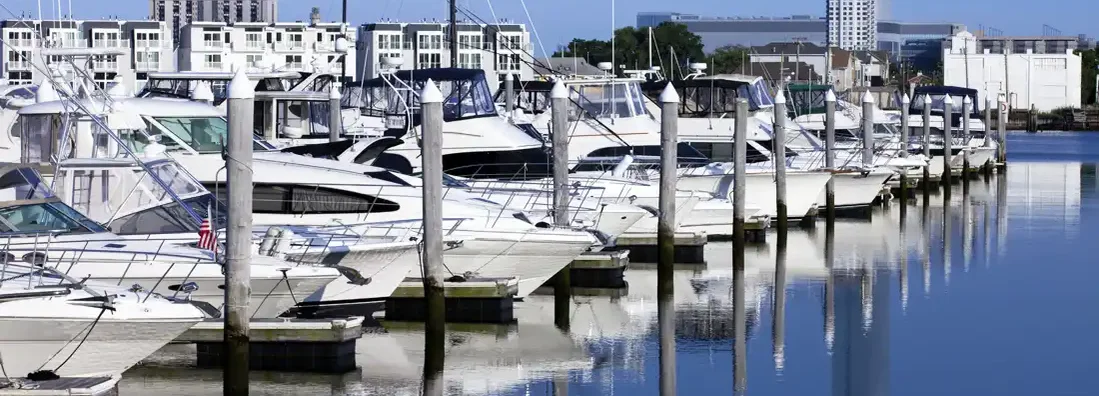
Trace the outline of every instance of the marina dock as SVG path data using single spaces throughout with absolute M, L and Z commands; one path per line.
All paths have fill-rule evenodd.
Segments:
M 470 278 L 459 282 L 445 281 L 443 286 L 446 303 L 446 322 L 483 323 L 508 323 L 514 319 L 513 301 L 518 289 L 518 280 L 514 278 Z M 390 322 L 423 322 L 426 316 L 423 284 L 421 278 L 407 278 L 385 302 L 385 321 Z
M 354 352 L 356 340 L 362 335 L 364 318 L 360 316 L 342 319 L 251 319 L 250 324 L 249 364 L 254 369 L 272 371 L 338 373 L 351 371 L 356 368 Z M 201 322 L 176 339 L 176 343 L 195 343 L 197 351 L 197 365 L 201 368 L 220 368 L 224 362 L 223 351 L 224 323 L 220 318 Z

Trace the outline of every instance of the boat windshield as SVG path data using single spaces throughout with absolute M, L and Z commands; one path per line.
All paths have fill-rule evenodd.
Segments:
M 199 153 L 216 153 L 220 152 L 227 139 L 227 124 L 225 119 L 221 117 L 152 117 L 153 122 L 149 123 L 149 133 L 160 144 L 165 146 L 168 152 L 186 151 L 186 146 Z M 139 134 L 132 134 L 128 140 L 135 152 L 141 153 L 150 144 L 147 138 Z M 252 149 L 263 152 L 272 148 L 254 136 Z
M 411 109 L 414 113 L 419 111 L 419 94 L 430 77 L 436 83 L 439 90 L 445 97 L 443 102 L 444 120 L 449 121 L 497 115 L 494 102 L 483 72 L 479 71 L 473 72 L 462 69 L 434 69 L 429 71 L 423 70 L 401 72 L 366 81 L 362 85 L 364 90 L 358 94 L 358 100 L 365 105 L 364 111 L 369 115 L 376 116 L 387 114 L 404 114 Z
M 61 202 L 45 202 L 39 203 L 5 207 L 0 209 L 0 234 L 14 235 L 19 234 L 44 233 L 90 233 L 107 232 L 102 226 L 79 213 Z
M 109 224 L 111 232 L 121 235 L 146 234 L 179 233 L 198 232 L 200 222 L 190 215 L 183 205 L 188 207 L 202 218 L 207 218 L 207 211 L 213 211 L 211 218 L 215 229 L 225 228 L 227 216 L 226 206 L 219 203 L 211 193 L 207 192 L 203 194 L 183 199 L 181 204 L 175 201 L 120 217 Z
M 752 112 L 762 107 L 769 107 L 774 105 L 773 99 L 763 81 L 764 80 L 759 80 L 753 83 L 744 85 L 738 88 L 738 95 L 743 98 L 747 98 L 749 103 L 749 107 Z
M 209 85 L 214 97 L 213 105 L 220 105 L 226 98 L 228 79 L 206 79 L 184 78 L 151 78 L 136 97 L 162 97 L 190 99 L 193 91 L 199 81 L 204 81 Z M 285 84 L 278 79 L 267 78 L 259 81 L 254 89 L 258 91 L 282 91 L 286 90 Z
M 925 97 L 930 96 L 931 100 L 930 109 L 934 112 L 941 112 L 945 111 L 945 100 L 948 95 L 952 101 L 952 110 L 955 114 L 959 113 L 966 95 L 954 94 L 949 95 L 945 94 L 918 94 L 910 103 L 910 114 L 919 114 L 923 112 Z M 980 114 L 979 106 L 974 101 L 972 105 L 971 114 Z M 970 99 L 976 99 L 972 97 Z
M 583 109 L 583 113 L 596 118 L 623 118 L 647 114 L 641 95 L 640 85 L 636 82 L 615 82 L 615 83 L 576 85 L 570 86 L 570 98 Z M 578 117 L 581 114 L 573 114 Z

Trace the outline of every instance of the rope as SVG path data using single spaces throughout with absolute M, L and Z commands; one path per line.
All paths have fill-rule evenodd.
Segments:
M 254 318 L 259 311 L 259 309 L 281 284 L 285 281 L 287 285 L 288 290 L 292 299 L 296 305 L 298 302 L 295 296 L 285 270 L 282 273 L 282 279 L 279 280 L 264 297 L 258 305 L 250 318 Z

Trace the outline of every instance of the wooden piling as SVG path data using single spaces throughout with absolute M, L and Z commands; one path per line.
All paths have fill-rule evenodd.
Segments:
M 442 376 L 444 357 L 446 308 L 445 307 L 442 214 L 442 202 L 443 172 L 442 168 L 443 132 L 443 97 L 432 79 L 427 79 L 420 94 L 422 124 L 420 137 L 422 148 L 423 219 L 422 252 L 424 298 L 426 307 L 425 330 L 424 395 L 441 395 L 443 391 Z
M 551 110 L 553 162 L 553 204 L 554 224 L 559 227 L 569 227 L 571 222 L 569 218 L 568 165 L 568 110 L 571 105 L 569 98 L 569 91 L 561 81 L 557 81 L 550 92 Z M 554 300 L 555 324 L 558 328 L 567 330 L 570 326 L 571 286 L 571 264 L 561 269 L 554 278 Z M 505 80 L 505 85 L 510 84 L 512 80 L 509 73 Z M 512 96 L 512 91 L 509 87 L 508 92 Z
M 826 136 L 825 147 L 825 166 L 828 171 L 835 172 L 835 124 L 836 96 L 830 88 L 826 93 L 825 100 L 825 132 Z M 826 185 L 826 222 L 833 225 L 836 217 L 835 212 L 835 187 L 833 179 L 829 179 Z
M 788 212 L 786 204 L 787 185 L 786 174 L 786 159 L 785 155 L 786 127 L 786 98 L 780 88 L 774 99 L 774 117 L 773 126 L 774 134 L 773 141 L 772 160 L 774 164 L 776 192 L 777 224 L 777 229 L 780 234 L 785 234 L 788 229 Z
M 249 337 L 250 329 L 248 312 L 250 297 L 250 271 L 252 248 L 253 179 L 252 175 L 254 100 L 254 85 L 240 68 L 229 84 L 227 117 L 228 125 L 226 170 L 226 181 L 229 186 L 228 217 L 226 232 L 225 274 L 226 279 L 225 304 L 224 344 L 226 348 L 223 391 L 225 395 L 245 395 L 249 393 Z
M 340 90 L 341 86 L 338 81 L 333 81 L 330 86 L 329 105 L 329 141 L 334 142 L 338 141 L 343 128 L 342 126 L 341 105 L 341 94 Z
M 661 109 L 661 161 L 659 186 L 658 235 L 659 254 L 658 261 L 658 323 L 660 331 L 660 353 L 659 357 L 660 373 L 660 395 L 665 396 L 675 395 L 676 391 L 674 282 L 673 281 L 675 261 L 675 208 L 677 173 L 677 148 L 678 106 L 680 99 L 673 85 L 669 82 L 659 97 Z M 739 191 L 744 184 L 737 184 L 734 188 Z M 743 134 L 734 138 L 741 139 Z

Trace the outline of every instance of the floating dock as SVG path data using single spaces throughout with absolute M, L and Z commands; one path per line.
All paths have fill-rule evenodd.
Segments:
M 0 396 L 101 396 L 118 395 L 117 383 L 122 379 L 118 375 L 110 377 L 66 377 L 50 380 L 34 381 L 23 378 L 10 378 L 11 383 L 6 383 L 4 387 L 0 387 Z M 1 378 L 0 381 L 8 381 Z
M 745 222 L 745 242 L 751 244 L 759 244 L 766 243 L 766 230 L 770 227 L 772 220 L 768 215 L 756 216 L 748 218 Z M 728 242 L 733 240 L 733 235 L 729 234 L 707 234 L 707 240 L 714 242 Z M 816 211 L 814 210 L 811 215 L 816 217 Z
M 362 336 L 363 316 L 343 319 L 291 319 L 287 318 L 253 319 L 250 323 L 249 343 L 250 369 L 256 370 L 302 372 L 343 373 L 356 369 L 355 354 L 356 340 Z M 210 319 L 199 323 L 174 340 L 183 343 L 195 343 L 197 348 L 197 365 L 201 368 L 215 368 L 223 366 L 223 319 Z
M 459 282 L 444 281 L 444 293 L 446 300 L 446 321 L 466 323 L 508 323 L 514 320 L 514 312 L 513 301 L 518 292 L 518 280 L 514 278 L 470 278 Z M 422 278 L 406 278 L 387 300 L 385 306 L 385 321 L 423 322 L 426 318 L 426 308 Z
M 624 272 L 628 266 L 630 250 L 615 250 L 584 253 L 572 262 L 570 268 L 570 285 L 574 288 L 621 288 L 625 286 Z M 550 280 L 546 285 L 552 285 L 554 281 Z
M 631 260 L 637 262 L 654 263 L 658 261 L 657 234 L 625 233 L 617 237 L 614 250 L 629 250 Z M 703 232 L 676 232 L 674 236 L 675 252 L 675 263 L 700 264 L 705 264 L 703 249 L 708 240 L 707 234 Z

